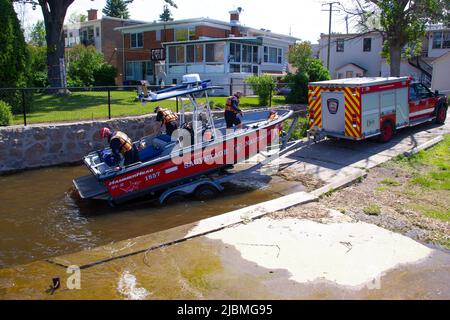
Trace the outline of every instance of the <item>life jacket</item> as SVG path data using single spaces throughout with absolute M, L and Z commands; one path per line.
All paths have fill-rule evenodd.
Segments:
M 236 114 L 238 113 L 232 106 L 233 101 L 237 101 L 238 102 L 237 107 L 239 108 L 240 103 L 239 99 L 235 96 L 231 96 L 227 99 L 226 104 L 226 109 L 224 110 L 230 111 Z
M 130 138 L 124 133 L 120 131 L 118 131 L 114 133 L 115 134 L 111 137 L 111 141 L 114 139 L 119 139 L 120 143 L 120 151 L 123 155 L 124 154 L 132 149 L 132 142 Z
M 178 118 L 176 114 L 171 111 L 166 109 L 162 109 L 161 111 L 163 116 L 164 123 L 166 124 L 171 122 L 174 121 L 178 120 Z

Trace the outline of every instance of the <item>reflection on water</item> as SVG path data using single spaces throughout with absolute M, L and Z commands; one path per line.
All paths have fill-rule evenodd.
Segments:
M 223 193 L 215 199 L 206 202 L 196 201 L 191 199 L 167 206 L 161 206 L 157 201 L 151 200 L 135 202 L 112 208 L 106 202 L 98 201 L 86 201 L 79 199 L 73 189 L 72 180 L 77 177 L 89 174 L 88 170 L 82 166 L 43 169 L 24 172 L 8 176 L 0 176 L 0 246 L 0 268 L 77 251 L 167 229 L 271 199 L 279 197 L 281 185 L 272 181 L 270 177 L 260 177 L 256 180 L 253 176 L 246 181 L 242 179 L 234 184 L 227 187 Z M 285 183 L 283 191 L 294 192 L 296 187 Z

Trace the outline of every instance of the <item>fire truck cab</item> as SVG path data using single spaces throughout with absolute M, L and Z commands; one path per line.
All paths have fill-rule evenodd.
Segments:
M 398 129 L 411 126 L 430 121 L 434 121 L 439 124 L 443 124 L 446 119 L 448 104 L 446 96 L 432 91 L 422 84 L 414 82 L 408 77 L 392 77 L 386 78 L 377 77 L 373 78 L 350 78 L 310 83 L 308 101 L 309 125 L 309 134 L 316 136 L 327 136 L 355 140 L 361 140 L 371 137 L 378 136 L 379 140 L 383 142 L 389 141 Z

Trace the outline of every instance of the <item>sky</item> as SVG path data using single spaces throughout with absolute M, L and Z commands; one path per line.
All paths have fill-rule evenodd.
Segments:
M 241 7 L 243 11 L 240 18 L 242 24 L 254 28 L 264 28 L 276 33 L 289 34 L 300 39 L 317 43 L 321 33 L 328 33 L 328 24 L 329 13 L 323 10 L 330 8 L 323 5 L 326 1 L 314 0 L 194 0 L 175 0 L 179 9 L 171 8 L 173 16 L 176 20 L 181 19 L 204 17 L 225 21 L 229 21 L 229 11 Z M 150 21 L 158 20 L 165 4 L 164 0 L 135 0 L 129 7 L 131 19 Z M 84 13 L 91 8 L 99 10 L 99 18 L 102 14 L 101 12 L 107 0 L 75 0 L 68 10 L 67 18 L 73 13 Z M 24 20 L 25 30 L 29 29 L 36 21 L 43 19 L 41 10 L 39 6 L 34 11 L 30 5 L 25 5 L 25 15 L 22 16 L 20 8 L 16 8 L 20 20 Z M 345 33 L 346 28 L 343 13 L 333 12 L 332 31 Z

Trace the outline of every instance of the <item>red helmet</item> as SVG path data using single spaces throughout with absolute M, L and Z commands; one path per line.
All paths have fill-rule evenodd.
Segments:
M 101 138 L 105 138 L 108 137 L 109 133 L 110 135 L 110 129 L 109 129 L 105 127 L 101 129 L 100 132 L 100 136 Z

